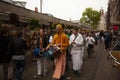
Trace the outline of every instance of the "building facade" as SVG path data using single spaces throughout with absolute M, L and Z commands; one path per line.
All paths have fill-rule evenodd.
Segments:
M 120 28 L 120 0 L 109 0 L 108 5 L 107 19 L 107 27 L 108 29 L 113 26 L 116 25 L 118 25 Z
M 106 27 L 106 14 L 102 8 L 101 8 L 100 12 L 101 16 L 100 14 L 100 20 L 98 28 L 98 30 L 104 30 L 104 32 L 107 28 Z

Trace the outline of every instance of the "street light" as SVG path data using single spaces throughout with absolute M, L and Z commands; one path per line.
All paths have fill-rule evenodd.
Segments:
M 40 13 L 42 13 L 42 0 L 40 0 Z

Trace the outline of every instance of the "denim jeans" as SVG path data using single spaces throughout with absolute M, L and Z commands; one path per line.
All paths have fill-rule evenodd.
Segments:
M 24 70 L 25 66 L 25 60 L 14 60 L 16 68 L 16 80 L 22 80 L 22 74 Z

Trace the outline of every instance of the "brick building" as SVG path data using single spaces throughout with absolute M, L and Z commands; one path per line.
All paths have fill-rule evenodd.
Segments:
M 108 29 L 113 26 L 116 25 L 118 25 L 120 28 L 120 0 L 109 0 L 108 5 L 107 19 L 107 27 Z

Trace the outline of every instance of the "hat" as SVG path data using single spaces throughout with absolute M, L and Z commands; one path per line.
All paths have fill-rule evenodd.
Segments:
M 63 29 L 61 24 L 57 24 L 56 28 L 59 28 L 62 33 L 62 31 Z

